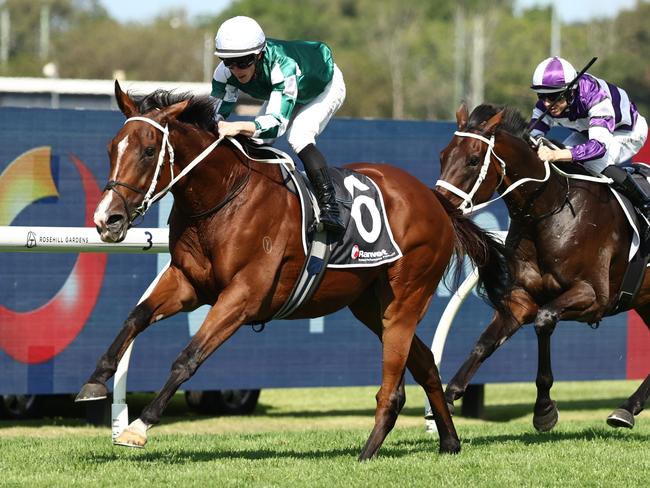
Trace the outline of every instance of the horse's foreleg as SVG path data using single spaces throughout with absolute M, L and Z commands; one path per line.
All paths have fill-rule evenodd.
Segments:
M 161 277 L 151 294 L 131 311 L 121 330 L 106 352 L 99 359 L 95 369 L 76 397 L 75 401 L 88 401 L 106 398 L 108 391 L 106 383 L 115 373 L 118 364 L 128 347 L 137 335 L 144 330 L 151 324 L 175 314 L 189 304 L 195 302 L 196 298 L 193 290 L 185 280 L 181 272 L 175 268 L 169 268 Z
M 440 452 L 448 452 L 452 453 L 460 451 L 460 443 L 444 398 L 440 377 L 430 348 L 424 344 L 418 336 L 414 334 L 406 365 L 416 381 L 422 386 L 435 414 L 434 415 L 440 437 Z M 371 291 L 366 290 L 354 304 L 350 305 L 350 309 L 354 315 L 358 319 L 378 336 L 382 340 L 382 324 L 380 316 L 380 305 Z M 404 376 L 394 394 L 394 405 L 398 415 L 405 403 L 406 398 L 404 386 Z
M 132 447 L 143 447 L 147 440 L 147 430 L 159 422 L 163 411 L 182 383 L 191 378 L 203 362 L 244 323 L 251 319 L 246 310 L 246 295 L 240 291 L 232 291 L 228 289 L 221 293 L 217 302 L 208 313 L 205 320 L 197 332 L 173 363 L 170 374 L 166 383 L 156 396 L 143 410 L 139 419 L 131 423 L 127 429 L 115 439 L 115 444 L 124 445 Z
M 448 384 L 445 393 L 446 401 L 453 412 L 453 402 L 462 397 L 476 372 L 484 361 L 490 356 L 510 337 L 524 324 L 532 321 L 538 309 L 532 297 L 522 289 L 513 291 L 507 300 L 509 314 L 495 313 L 494 318 L 482 334 L 468 357 Z
M 549 395 L 554 381 L 551 363 L 551 337 L 558 321 L 584 313 L 595 306 L 596 296 L 594 289 L 588 282 L 578 282 L 569 290 L 539 309 L 535 321 L 535 329 L 538 341 L 538 369 L 536 378 L 537 396 L 534 411 L 533 424 L 538 431 L 543 432 L 551 430 L 556 424 L 558 420 L 558 411 L 555 403 Z
M 620 427 L 633 428 L 635 421 L 633 417 L 642 411 L 647 400 L 650 395 L 650 375 L 648 375 L 634 394 L 610 414 L 607 419 L 607 424 L 613 427 Z

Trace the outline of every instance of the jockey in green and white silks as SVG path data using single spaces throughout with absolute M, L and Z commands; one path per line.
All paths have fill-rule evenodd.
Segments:
M 334 62 L 330 48 L 325 43 L 308 41 L 288 41 L 267 39 L 256 21 L 248 17 L 239 16 L 228 20 L 221 26 L 215 39 L 216 53 L 222 60 L 215 70 L 212 85 L 212 96 L 217 99 L 215 114 L 220 136 L 233 136 L 239 134 L 263 139 L 268 143 L 286 133 L 289 144 L 298 155 L 315 190 L 321 209 L 320 219 L 326 228 L 336 234 L 342 234 L 345 230 L 339 215 L 339 210 L 325 159 L 315 145 L 315 140 L 344 101 L 346 92 L 342 73 Z M 239 122 L 229 122 L 225 120 L 231 113 L 241 92 L 265 101 L 260 112 L 253 121 Z

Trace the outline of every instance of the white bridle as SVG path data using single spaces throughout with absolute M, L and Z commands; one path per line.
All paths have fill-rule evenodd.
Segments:
M 150 185 L 141 204 L 134 212 L 135 215 L 143 216 L 153 203 L 164 197 L 177 182 L 210 154 L 214 149 L 218 145 L 226 138 L 246 156 L 251 160 L 263 163 L 276 164 L 285 164 L 295 171 L 295 165 L 289 156 L 281 151 L 271 147 L 267 148 L 281 157 L 274 159 L 261 159 L 249 157 L 238 141 L 230 136 L 224 137 L 220 137 L 208 146 L 187 165 L 178 175 L 174 176 L 174 151 L 169 139 L 169 130 L 167 125 L 163 127 L 161 124 L 147 117 L 135 116 L 127 119 L 124 124 L 133 121 L 140 121 L 148 123 L 163 133 L 163 138 L 155 171 Z M 169 153 L 169 157 L 170 175 L 171 179 L 168 185 L 156 194 L 153 195 L 161 173 L 166 153 Z
M 481 209 L 502 198 L 507 194 L 522 184 L 529 182 L 544 182 L 548 180 L 550 176 L 550 167 L 548 161 L 544 161 L 545 169 L 545 175 L 543 179 L 525 178 L 518 181 L 508 187 L 502 194 L 495 198 L 486 202 L 476 205 L 473 202 L 473 198 L 480 186 L 486 178 L 492 154 L 500 165 L 502 170 L 501 175 L 501 180 L 496 188 L 500 186 L 506 175 L 506 163 L 494 152 L 495 138 L 493 134 L 490 139 L 478 134 L 466 132 L 456 131 L 454 134 L 460 137 L 467 137 L 476 139 L 485 143 L 488 147 L 478 177 L 471 190 L 467 193 L 455 186 L 445 181 L 440 179 L 436 182 L 435 186 L 439 186 L 462 198 L 463 202 L 458 207 L 465 215 Z
M 174 151 L 169 139 L 169 130 L 167 125 L 163 127 L 161 124 L 147 117 L 136 116 L 128 118 L 123 124 L 133 121 L 140 121 L 148 123 L 163 133 L 163 138 L 156 168 L 150 185 L 141 204 L 134 212 L 138 215 L 143 216 L 152 204 L 167 194 L 174 184 L 189 172 L 207 156 L 224 138 L 221 137 L 208 146 L 185 167 L 178 175 L 174 176 Z M 159 179 L 164 163 L 165 156 L 167 152 L 169 153 L 170 181 L 168 185 L 155 195 L 153 194 Z

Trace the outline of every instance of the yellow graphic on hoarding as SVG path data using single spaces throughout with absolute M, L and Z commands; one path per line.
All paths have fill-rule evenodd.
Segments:
M 0 225 L 9 226 L 21 211 L 36 201 L 48 197 L 58 197 L 59 195 L 53 179 L 50 165 L 52 148 L 45 146 L 32 149 L 22 154 L 12 161 L 0 175 Z

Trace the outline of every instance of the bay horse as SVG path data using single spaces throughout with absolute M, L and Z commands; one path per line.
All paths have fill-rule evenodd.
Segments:
M 173 208 L 169 218 L 169 245 L 171 264 L 148 297 L 131 311 L 121 330 L 76 398 L 79 402 L 107 397 L 106 381 L 114 375 L 119 360 L 133 339 L 151 324 L 182 311 L 187 312 L 205 304 L 212 306 L 202 325 L 174 362 L 167 382 L 132 424 L 115 440 L 116 444 L 142 448 L 147 440 L 147 429 L 159 422 L 164 409 L 175 392 L 219 346 L 245 324 L 265 323 L 282 307 L 297 280 L 305 257 L 301 241 L 300 202 L 285 186 L 278 165 L 260 163 L 245 156 L 229 140 L 215 140 L 214 105 L 210 97 L 190 97 L 159 90 L 138 99 L 124 93 L 116 81 L 115 93 L 119 108 L 128 119 L 108 146 L 110 165 L 109 181 L 95 212 L 94 221 L 103 242 L 121 242 L 135 217 L 147 209 L 149 194 L 165 190 L 172 181 Z M 447 265 L 465 251 L 478 265 L 490 288 L 499 287 L 497 279 L 507 283 L 507 269 L 502 253 L 504 247 L 417 179 L 396 167 L 374 164 L 354 164 L 349 167 L 370 177 L 381 189 L 394 238 L 404 255 L 394 262 L 374 267 L 328 269 L 315 295 L 288 318 L 296 319 L 328 315 L 345 306 L 383 342 L 382 384 L 376 396 L 375 425 L 358 459 L 366 460 L 375 456 L 405 403 L 404 378 L 405 365 L 424 390 L 433 407 L 440 438 L 439 452 L 457 453 L 461 445 L 445 400 L 439 375 L 430 349 L 415 335 L 416 326 L 423 317 Z M 202 151 L 206 158 L 183 175 Z M 166 165 L 181 179 L 156 168 Z
M 463 395 L 471 379 L 483 362 L 524 324 L 534 323 L 538 346 L 537 396 L 534 408 L 533 424 L 538 431 L 552 430 L 558 419 L 557 406 L 550 396 L 553 379 L 550 351 L 551 336 L 559 320 L 574 320 L 593 324 L 616 312 L 617 298 L 628 260 L 632 231 L 622 210 L 606 184 L 569 178 L 553 170 L 538 158 L 535 147 L 526 137 L 527 122 L 516 110 L 487 104 L 477 106 L 469 117 L 467 107 L 462 103 L 456 114 L 458 130 L 441 153 L 441 176 L 437 184 L 439 191 L 468 212 L 477 204 L 486 203 L 496 191 L 504 198 L 511 220 L 506 242 L 514 285 L 504 297 L 503 307 L 507 313 L 498 310 L 467 358 L 447 386 L 445 395 L 450 406 Z M 607 422 L 610 426 L 633 428 L 635 415 L 641 411 L 650 393 L 650 375 L 637 390 L 608 417 Z M 639 292 L 630 305 L 650 325 L 650 276 L 646 272 Z M 579 170 L 576 163 L 565 163 Z

